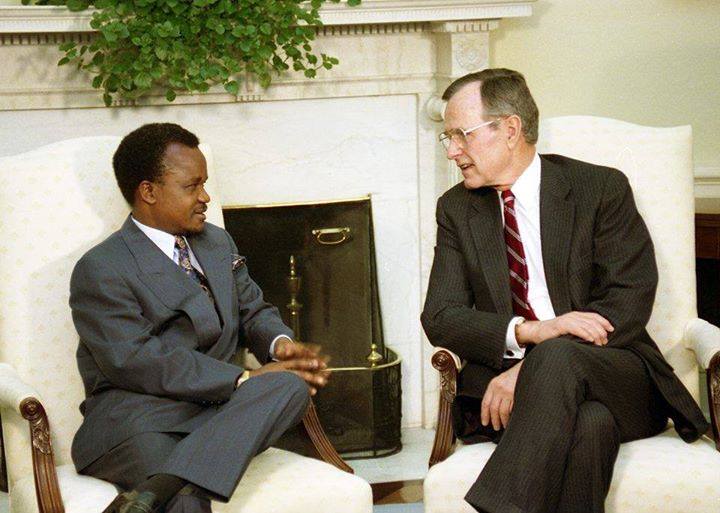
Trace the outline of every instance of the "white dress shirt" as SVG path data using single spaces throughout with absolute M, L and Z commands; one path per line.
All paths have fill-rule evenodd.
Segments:
M 152 227 L 147 226 L 139 222 L 134 217 L 130 217 L 136 225 L 159 249 L 175 263 L 179 265 L 179 250 L 176 246 L 174 235 Z M 204 275 L 202 268 L 197 260 L 187 239 L 183 236 L 189 252 L 191 265 L 198 271 Z
M 179 251 L 175 243 L 175 236 L 171 234 L 155 228 L 144 225 L 131 216 L 131 218 L 138 228 L 167 256 L 176 264 L 179 265 Z M 198 271 L 204 275 L 204 272 L 194 254 L 190 245 L 185 237 L 183 236 L 188 249 L 191 265 Z M 277 339 L 287 336 L 282 334 L 275 337 L 271 343 L 269 353 L 274 360 L 275 346 Z
M 528 268 L 528 302 L 539 320 L 548 320 L 556 317 L 549 295 L 544 269 L 541 242 L 540 219 L 540 198 L 541 162 L 538 154 L 536 153 L 529 167 L 523 172 L 510 189 L 515 197 L 514 208 L 517 222 Z M 525 348 L 519 347 L 515 334 L 515 326 L 522 317 L 514 317 L 509 324 L 506 334 L 506 358 L 524 358 Z M 504 223 L 504 215 L 503 202 L 500 203 Z

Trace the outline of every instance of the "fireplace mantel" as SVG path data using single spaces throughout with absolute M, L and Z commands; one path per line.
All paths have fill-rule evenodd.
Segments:
M 360 6 L 351 8 L 344 4 L 326 4 L 321 13 L 324 25 L 318 29 L 315 49 L 340 58 L 340 65 L 330 71 L 320 70 L 316 79 L 308 79 L 300 74 L 285 74 L 276 78 L 268 89 L 261 88 L 251 76 L 239 77 L 242 85 L 237 95 L 231 95 L 218 85 L 205 94 L 179 95 L 174 104 L 221 103 L 406 94 L 437 94 L 455 77 L 487 66 L 489 62 L 489 34 L 503 18 L 532 15 L 532 0 L 365 0 Z M 89 42 L 95 35 L 89 24 L 91 12 L 72 13 L 62 6 L 9 6 L 0 6 L 0 58 L 5 70 L 0 79 L 0 110 L 103 107 L 101 94 L 90 86 L 90 78 L 70 66 L 57 67 L 56 63 L 62 55 L 55 47 L 66 41 Z M 163 90 L 136 102 L 118 101 L 113 106 L 166 104 Z
M 325 4 L 321 11 L 322 22 L 327 26 L 451 21 L 460 20 L 495 19 L 510 17 L 530 16 L 533 0 L 364 0 L 360 6 L 352 8 L 343 3 L 339 4 Z M 93 11 L 74 13 L 63 7 L 51 6 L 0 6 L 0 34 L 26 33 L 93 32 L 89 24 Z

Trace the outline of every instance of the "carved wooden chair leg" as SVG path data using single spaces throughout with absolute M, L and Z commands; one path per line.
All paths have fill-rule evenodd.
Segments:
M 26 398 L 20 405 L 20 410 L 23 417 L 28 420 L 32 445 L 32 457 L 36 494 L 40 513 L 64 513 L 64 507 L 60 493 L 50 435 L 49 422 L 43 406 L 36 398 Z
M 720 452 L 720 430 L 718 424 L 720 421 L 720 351 L 711 359 L 707 374 L 708 403 L 710 414 L 713 438 L 715 442 L 716 449 Z
M 318 418 L 316 407 L 311 399 L 310 404 L 302 421 L 304 428 L 320 458 L 324 461 L 348 473 L 354 473 L 353 469 L 347 465 L 337 452 L 325 433 Z

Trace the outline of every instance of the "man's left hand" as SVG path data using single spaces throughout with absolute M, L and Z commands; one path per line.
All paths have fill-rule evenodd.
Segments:
M 275 344 L 273 357 L 279 361 L 300 359 L 303 360 L 316 360 L 317 370 L 326 369 L 327 357 L 319 355 L 321 350 L 320 346 L 314 344 L 300 343 L 293 342 L 290 338 L 284 336 L 279 338 Z
M 491 380 L 485 392 L 481 406 L 481 422 L 484 427 L 491 423 L 495 431 L 499 431 L 502 428 L 506 428 L 511 414 L 514 402 L 514 393 L 518 375 L 524 361 L 520 362 Z
M 321 355 L 321 347 L 315 344 L 301 343 L 297 343 L 284 336 L 277 340 L 275 344 L 273 357 L 280 362 L 286 362 L 292 366 L 288 370 L 294 370 L 301 371 L 313 395 L 315 394 L 318 388 L 325 386 L 330 376 L 330 372 L 326 370 L 329 359 L 326 355 Z

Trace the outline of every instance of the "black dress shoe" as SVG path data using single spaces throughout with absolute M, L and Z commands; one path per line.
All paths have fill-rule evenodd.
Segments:
M 155 494 L 149 491 L 140 492 L 134 491 L 124 492 L 118 495 L 105 509 L 102 513 L 153 513 L 156 498 Z

